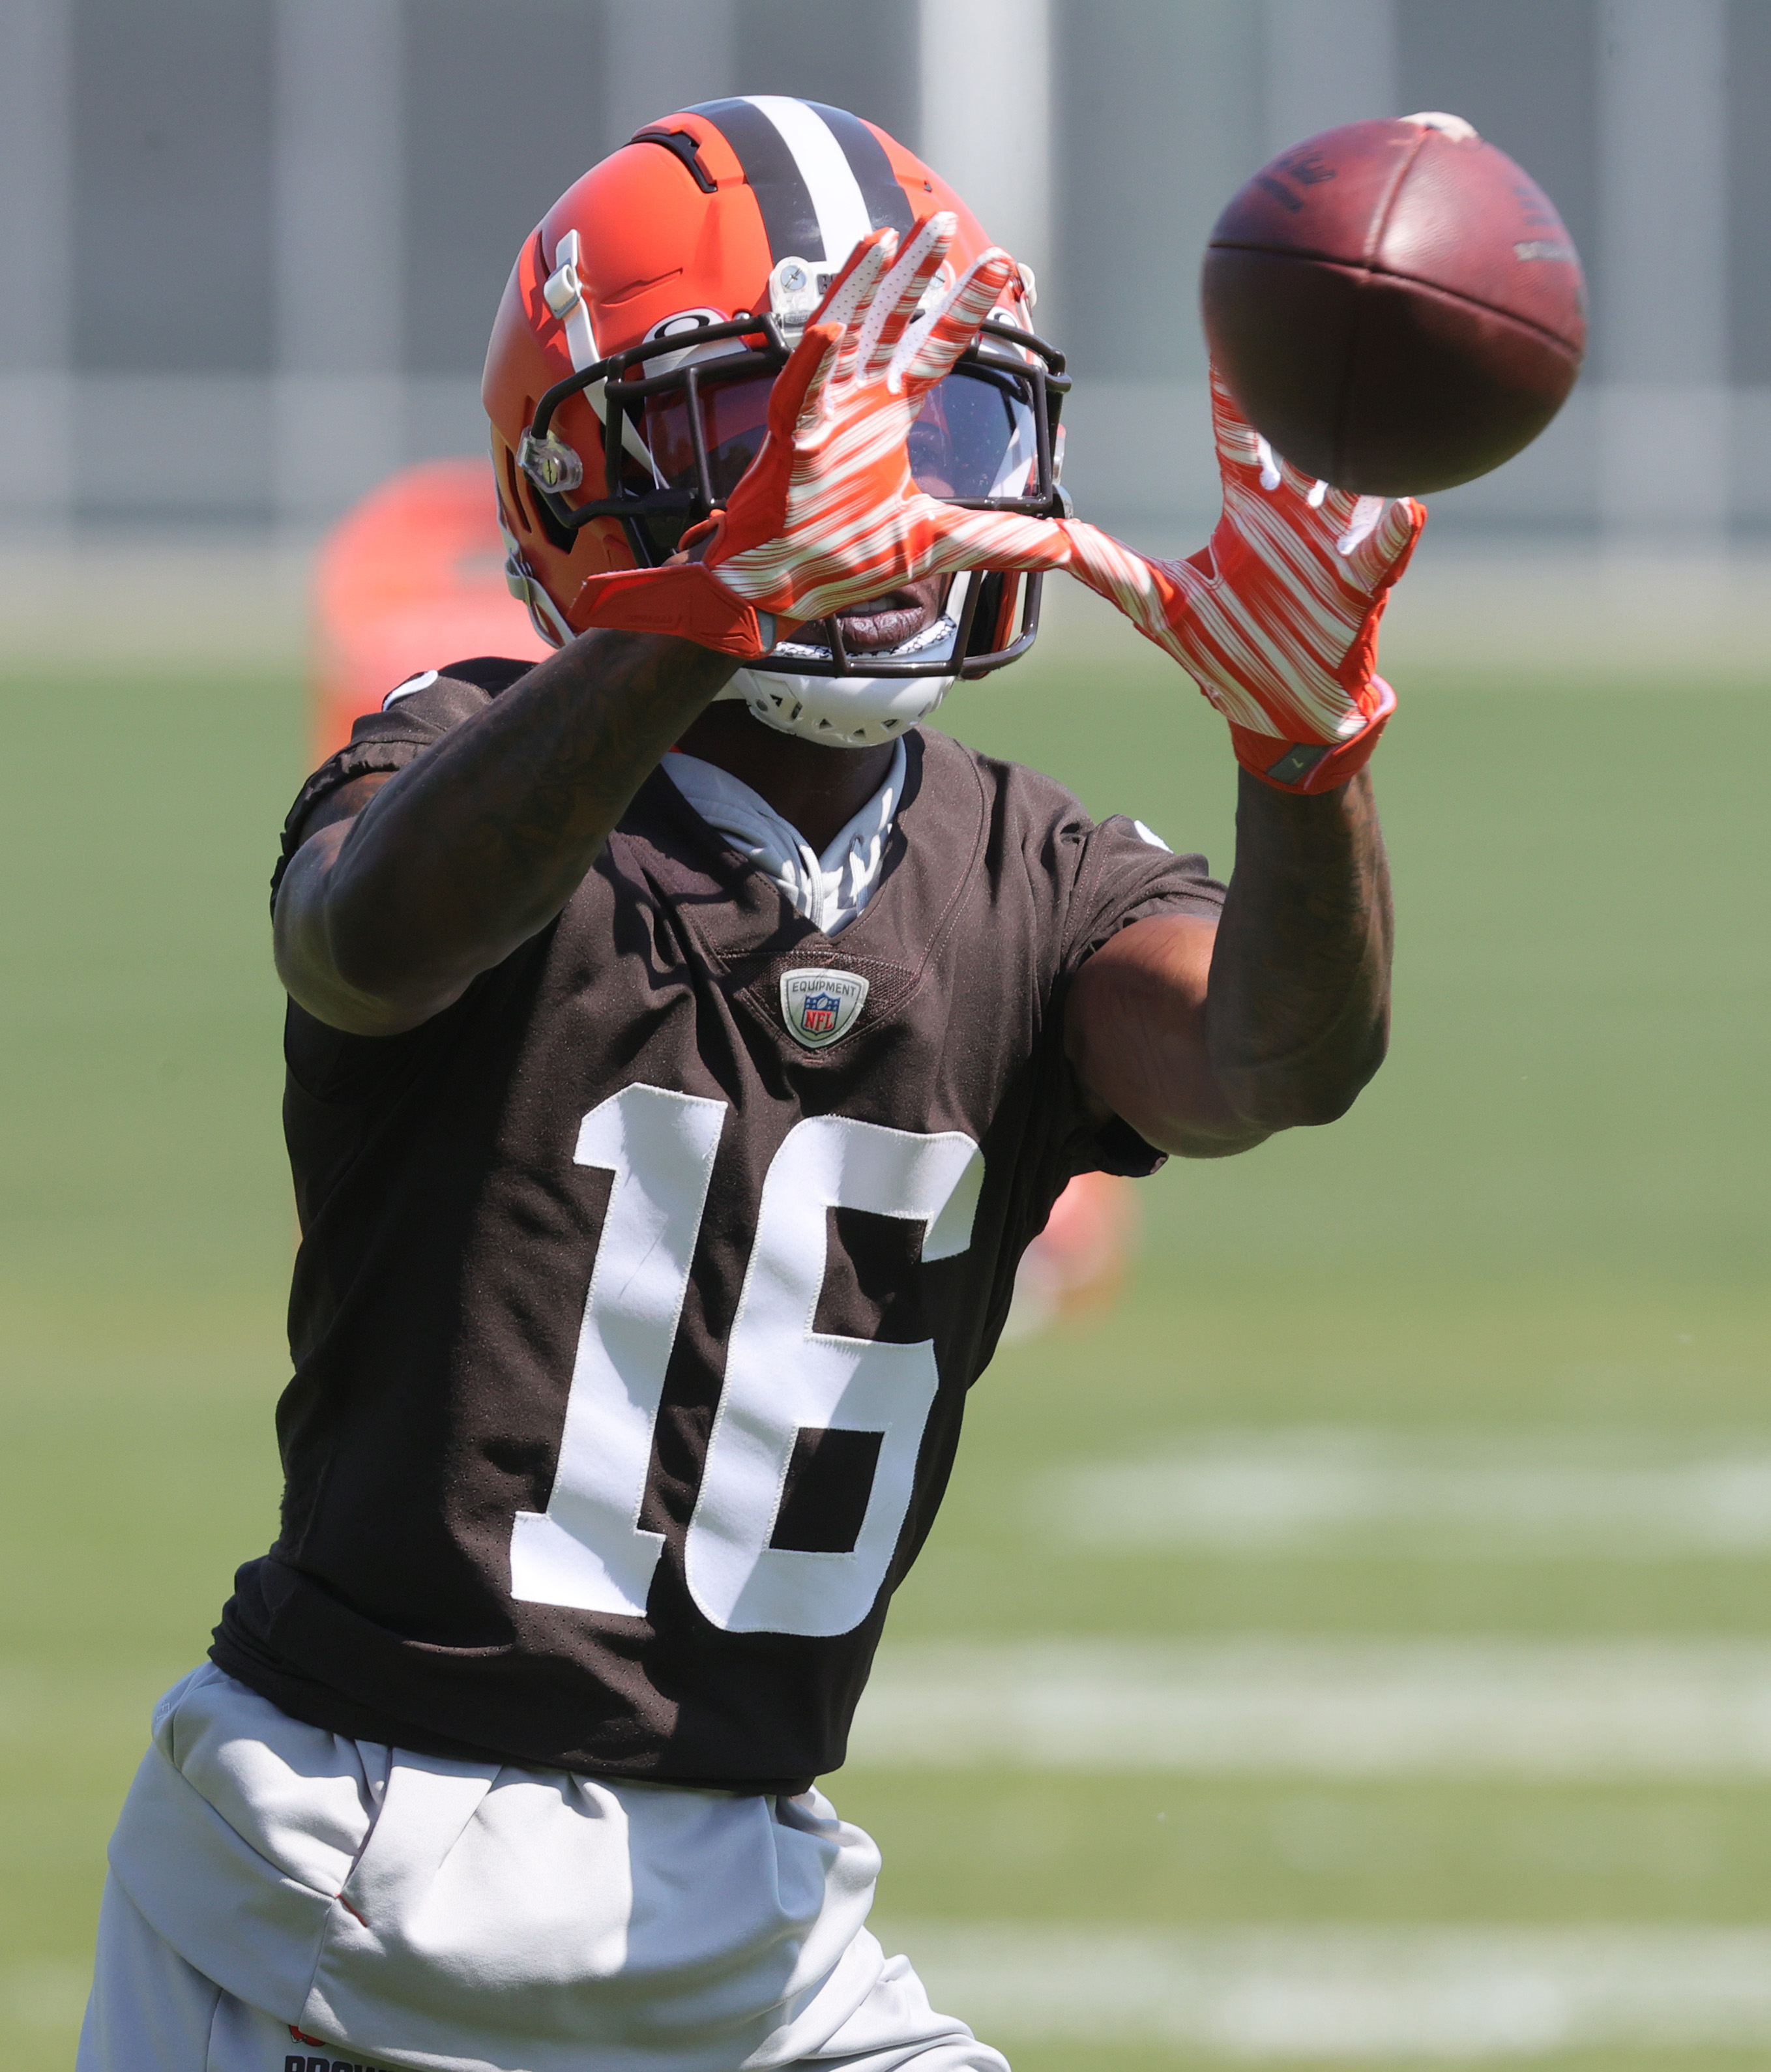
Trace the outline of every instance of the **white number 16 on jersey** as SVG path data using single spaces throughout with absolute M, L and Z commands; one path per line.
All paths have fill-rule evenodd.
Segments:
M 984 1170 L 980 1148 L 963 1133 L 918 1135 L 838 1116 L 803 1119 L 790 1131 L 769 1166 L 685 1552 L 688 1586 L 704 1615 L 722 1629 L 822 1636 L 849 1632 L 868 1614 L 884 1581 L 911 1497 L 917 1454 L 939 1385 L 932 1341 L 901 1346 L 816 1333 L 812 1325 L 824 1280 L 828 1209 L 862 1210 L 923 1225 L 923 1260 L 953 1257 L 968 1249 Z M 664 1538 L 638 1526 L 667 1365 L 681 1314 L 727 1104 L 638 1083 L 605 1101 L 582 1119 L 575 1160 L 614 1176 L 581 1326 L 553 1487 L 546 1512 L 516 1515 L 510 1553 L 514 1597 L 640 1617 Z M 832 1553 L 771 1545 L 788 1470 L 799 1433 L 835 1429 L 877 1434 L 879 1443 L 862 1520 L 852 1550 Z

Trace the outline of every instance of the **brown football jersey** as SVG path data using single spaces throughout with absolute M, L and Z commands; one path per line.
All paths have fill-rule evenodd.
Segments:
M 795 1790 L 839 1764 L 890 1595 L 924 1541 L 948 1477 L 967 1390 L 992 1355 L 1022 1251 L 1077 1171 L 1149 1172 L 1161 1160 L 1123 1124 L 1091 1124 L 1063 1047 L 1066 983 L 1095 947 L 1132 919 L 1162 911 L 1214 914 L 1222 898 L 1201 858 L 1173 856 L 1124 819 L 1095 824 L 1050 780 L 917 730 L 881 880 L 860 918 L 827 939 L 654 772 L 561 916 L 421 1028 L 388 1039 L 353 1038 L 289 1009 L 286 1125 L 302 1233 L 290 1307 L 294 1374 L 277 1413 L 286 1488 L 277 1543 L 240 1571 L 212 1651 L 217 1663 L 298 1717 L 343 1733 L 434 1753 L 753 1790 Z M 458 664 L 370 719 L 302 790 L 289 826 L 353 775 L 401 767 L 517 677 L 520 664 Z

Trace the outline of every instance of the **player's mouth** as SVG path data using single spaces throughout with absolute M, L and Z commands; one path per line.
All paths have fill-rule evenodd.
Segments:
M 844 644 L 852 653 L 877 654 L 899 647 L 933 623 L 939 614 L 945 578 L 935 577 L 906 585 L 838 615 Z

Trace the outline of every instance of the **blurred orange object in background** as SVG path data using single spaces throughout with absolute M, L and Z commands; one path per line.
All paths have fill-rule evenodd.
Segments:
M 355 719 L 379 708 L 387 693 L 419 671 L 484 654 L 537 660 L 550 652 L 532 630 L 526 610 L 505 589 L 503 557 L 489 461 L 462 458 L 434 461 L 409 468 L 376 487 L 339 522 L 323 544 L 315 574 L 314 726 L 318 758 L 322 760 L 347 741 Z
M 1011 1338 L 1030 1336 L 1057 1320 L 1111 1305 L 1121 1291 L 1132 1256 L 1138 1218 L 1132 1182 L 1110 1174 L 1095 1171 L 1074 1178 L 1056 1202 L 1044 1229 L 1025 1252 L 1017 1272 L 1013 1301 L 1005 1334 Z

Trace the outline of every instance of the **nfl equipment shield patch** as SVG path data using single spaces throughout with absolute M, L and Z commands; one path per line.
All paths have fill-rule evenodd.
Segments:
M 820 1050 L 836 1042 L 853 1026 L 868 997 L 869 980 L 854 973 L 826 968 L 802 968 L 783 974 L 779 981 L 782 1014 L 788 1032 L 803 1048 Z

